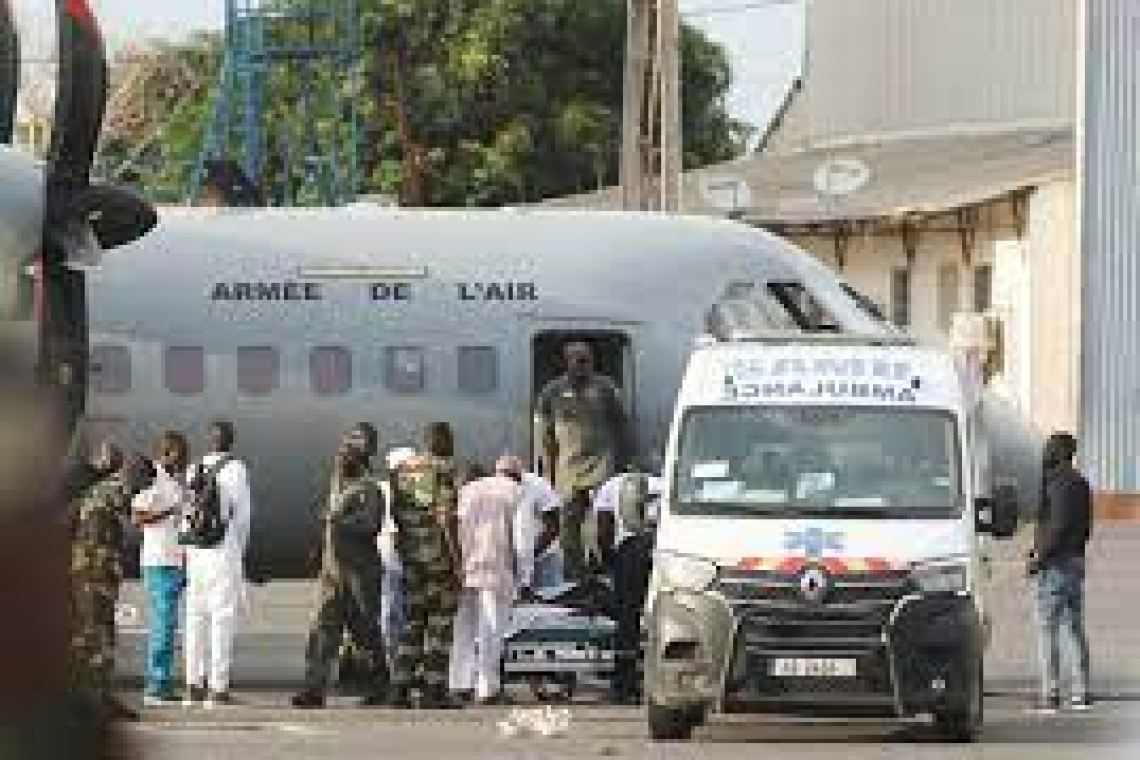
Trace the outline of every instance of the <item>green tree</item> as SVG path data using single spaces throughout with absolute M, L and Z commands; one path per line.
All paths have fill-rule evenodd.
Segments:
M 362 191 L 395 195 L 408 205 L 482 206 L 529 202 L 584 191 L 617 181 L 625 26 L 625 0 L 360 0 L 365 71 L 358 102 L 362 115 Z M 688 25 L 682 30 L 683 126 L 687 169 L 731 158 L 742 150 L 749 128 L 729 117 L 723 101 L 732 77 L 724 50 Z M 168 127 L 169 150 L 183 150 L 186 134 L 201 135 L 206 105 L 171 116 L 179 122 Z M 270 93 L 271 117 L 275 125 L 296 122 L 296 98 Z M 285 94 L 293 85 L 288 72 L 272 80 L 272 87 Z M 334 123 L 319 123 L 316 130 L 337 129 Z M 312 0 L 279 0 L 295 7 Z

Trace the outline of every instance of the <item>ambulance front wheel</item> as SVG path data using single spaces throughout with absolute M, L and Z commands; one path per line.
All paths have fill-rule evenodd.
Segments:
M 958 743 L 973 743 L 980 737 L 984 721 L 984 680 L 982 664 L 980 660 L 976 666 L 976 675 L 969 691 L 965 704 L 935 711 L 934 716 L 935 725 L 940 735 L 947 740 Z
M 690 708 L 668 708 L 649 701 L 647 709 L 647 714 L 649 733 L 652 740 L 660 742 L 674 742 L 690 740 L 695 729 L 703 720 L 703 713 Z
M 576 678 L 572 673 L 548 676 L 535 676 L 529 679 L 529 685 L 533 698 L 538 702 L 547 704 L 560 703 L 567 703 L 571 701 L 576 690 L 577 682 Z

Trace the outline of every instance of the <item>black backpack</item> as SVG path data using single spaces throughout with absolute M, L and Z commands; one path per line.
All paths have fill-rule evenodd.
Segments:
M 184 525 L 179 537 L 179 544 L 201 548 L 214 548 L 224 540 L 228 524 L 227 519 L 222 514 L 222 502 L 220 486 L 217 480 L 217 475 L 234 457 L 224 456 L 209 468 L 199 465 L 191 479 L 189 486 L 193 496 L 185 517 Z

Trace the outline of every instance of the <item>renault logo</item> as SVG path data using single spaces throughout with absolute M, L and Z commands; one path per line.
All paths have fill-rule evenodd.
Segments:
M 828 577 L 822 569 L 817 567 L 810 567 L 800 576 L 799 585 L 802 596 L 808 603 L 819 604 L 824 600 L 828 590 Z

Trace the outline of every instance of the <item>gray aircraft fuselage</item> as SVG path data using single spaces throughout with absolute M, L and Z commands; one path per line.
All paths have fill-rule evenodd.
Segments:
M 889 329 L 853 302 L 836 277 L 807 255 L 769 234 L 733 222 L 658 215 L 553 211 L 420 211 L 354 207 L 336 210 L 264 210 L 166 214 L 156 230 L 138 242 L 109 253 L 89 275 L 89 312 L 94 363 L 87 406 L 88 436 L 115 435 L 137 451 L 148 451 L 160 430 L 185 429 L 197 445 L 212 417 L 227 417 L 237 425 L 237 452 L 250 464 L 255 514 L 249 565 L 254 576 L 291 576 L 306 572 L 334 446 L 345 428 L 359 420 L 371 421 L 380 428 L 383 447 L 418 444 L 424 424 L 443 419 L 455 427 L 459 459 L 487 464 L 505 451 L 531 456 L 532 401 L 543 383 L 561 370 L 558 350 L 566 336 L 585 333 L 611 354 L 598 362 L 619 377 L 640 454 L 662 450 L 681 373 L 693 342 L 705 330 L 708 311 L 731 286 L 802 283 L 841 329 L 866 333 Z M 795 327 L 789 316 L 775 299 L 759 307 L 772 328 Z M 239 383 L 238 352 L 260 361 Z M 195 378 L 198 350 L 203 358 L 204 378 Z

